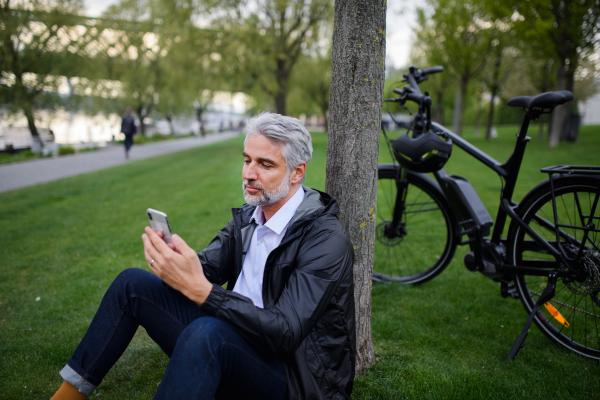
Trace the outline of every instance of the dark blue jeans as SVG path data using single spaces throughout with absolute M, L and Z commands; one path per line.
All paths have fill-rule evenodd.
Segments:
M 231 327 L 222 321 L 204 314 L 197 305 L 178 292 L 167 289 L 158 277 L 142 269 L 129 269 L 122 272 L 109 287 L 89 328 L 67 365 L 61 372 L 63 379 L 77 387 L 79 391 L 89 396 L 123 353 L 140 325 L 144 327 L 149 335 L 171 359 L 164 375 L 154 399 L 238 399 L 245 398 L 268 399 L 285 399 L 287 390 L 286 375 L 281 361 L 266 355 L 250 345 Z
M 126 151 L 129 151 L 133 145 L 133 134 L 125 134 L 124 146 Z

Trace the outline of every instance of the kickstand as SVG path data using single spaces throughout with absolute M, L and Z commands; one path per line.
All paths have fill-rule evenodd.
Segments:
M 513 345 L 507 357 L 503 363 L 507 363 L 513 360 L 516 356 L 520 349 L 524 347 L 528 330 L 541 305 L 545 303 L 554 297 L 557 277 L 556 272 L 551 272 L 548 277 L 548 282 L 546 287 L 536 302 L 520 335 Z

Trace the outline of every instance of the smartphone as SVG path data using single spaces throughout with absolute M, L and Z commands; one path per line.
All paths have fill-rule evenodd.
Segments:
M 171 243 L 172 241 L 171 229 L 168 221 L 167 214 L 163 212 L 151 208 L 147 208 L 147 212 L 150 222 L 152 229 L 157 232 L 160 231 L 163 233 L 163 240 L 167 243 Z

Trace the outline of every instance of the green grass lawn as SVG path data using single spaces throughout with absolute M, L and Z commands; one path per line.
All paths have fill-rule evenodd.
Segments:
M 62 382 L 58 373 L 80 341 L 106 289 L 119 271 L 129 267 L 146 268 L 140 237 L 147 223 L 146 208 L 151 207 L 168 213 L 172 229 L 199 251 L 230 218 L 230 208 L 241 205 L 242 137 L 225 142 L 136 162 L 80 176 L 0 194 L 0 399 L 48 399 Z M 452 264 L 437 279 L 420 286 L 373 283 L 373 333 L 377 362 L 367 375 L 356 378 L 353 399 L 436 398 L 599 398 L 600 365 L 561 349 L 532 327 L 525 347 L 512 364 L 501 365 L 527 317 L 519 301 L 500 298 L 499 284 L 466 270 L 461 261 L 465 249 L 459 248 Z M 169 360 L 141 329 L 124 355 L 92 397 L 99 399 L 150 399 Z M 552 149 L 535 137 L 528 150 L 515 197 L 519 200 L 533 185 L 544 178 L 538 168 L 561 163 L 597 164 L 600 150 L 600 127 L 582 127 L 579 142 Z M 493 172 L 481 169 L 456 148 L 446 170 L 469 178 L 492 213 L 497 208 L 500 182 Z M 499 138 L 488 142 L 467 131 L 464 136 L 502 162 L 511 152 L 517 128 L 499 129 Z M 325 180 L 326 134 L 314 133 L 314 158 L 309 167 L 306 185 L 323 190 Z M 382 162 L 388 151 L 382 147 Z

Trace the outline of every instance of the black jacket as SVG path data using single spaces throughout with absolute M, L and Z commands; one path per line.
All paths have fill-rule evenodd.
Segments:
M 135 134 L 137 130 L 134 120 L 132 116 L 128 114 L 125 114 L 122 118 L 121 128 L 121 132 L 125 134 L 126 135 L 131 135 Z
M 213 289 L 201 308 L 206 312 L 230 324 L 249 343 L 266 354 L 282 360 L 286 369 L 289 399 L 349 399 L 352 390 L 355 356 L 355 314 L 353 275 L 354 252 L 352 246 L 336 216 L 339 208 L 336 201 L 327 194 L 304 187 L 305 198 L 297 210 L 280 245 L 269 254 L 264 270 L 263 293 L 264 310 L 256 307 L 250 299 L 232 291 L 242 269 L 243 259 L 248 248 L 256 223 L 249 223 L 255 207 L 247 205 L 232 210 L 234 217 L 199 256 L 207 279 L 213 283 Z M 227 281 L 227 290 L 220 287 Z

